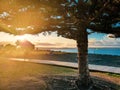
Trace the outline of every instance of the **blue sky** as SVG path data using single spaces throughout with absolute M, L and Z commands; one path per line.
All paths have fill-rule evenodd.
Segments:
M 95 39 L 99 40 L 103 39 L 106 35 L 107 34 L 99 33 L 93 33 L 91 34 L 87 37 L 92 38 L 97 38 Z

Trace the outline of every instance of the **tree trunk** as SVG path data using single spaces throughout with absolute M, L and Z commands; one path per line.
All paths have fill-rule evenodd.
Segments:
M 89 86 L 90 82 L 91 83 L 89 71 L 88 64 L 87 55 L 88 57 L 88 37 L 86 29 L 80 29 L 80 31 L 78 33 L 77 37 L 77 41 L 78 55 L 78 64 L 79 76 L 79 80 L 81 84 L 85 86 Z

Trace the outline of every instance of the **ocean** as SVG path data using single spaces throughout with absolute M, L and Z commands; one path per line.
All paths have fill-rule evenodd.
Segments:
M 88 50 L 88 54 L 95 54 L 108 55 L 115 55 L 120 56 L 120 48 L 89 48 Z M 77 51 L 78 53 L 77 48 L 62 48 L 58 49 L 50 49 L 54 51 L 68 52 L 73 53 L 77 53 Z
M 89 64 L 100 65 L 107 66 L 120 67 L 120 48 L 89 48 L 88 51 L 88 62 Z M 50 49 L 54 51 L 68 52 L 71 53 L 63 56 L 67 58 L 63 59 L 63 61 L 72 62 L 77 62 L 77 58 L 76 60 L 77 54 L 77 49 L 75 48 L 64 48 L 60 49 Z M 62 56 L 62 54 L 60 57 L 61 60 Z

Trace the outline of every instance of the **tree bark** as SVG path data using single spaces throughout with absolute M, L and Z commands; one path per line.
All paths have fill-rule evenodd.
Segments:
M 79 78 L 81 84 L 87 86 L 89 86 L 90 82 L 91 83 L 89 71 L 88 64 L 88 59 L 87 61 L 88 53 L 88 37 L 86 29 L 80 29 L 80 31 L 78 33 L 77 37 L 77 41 L 78 55 L 78 64 Z

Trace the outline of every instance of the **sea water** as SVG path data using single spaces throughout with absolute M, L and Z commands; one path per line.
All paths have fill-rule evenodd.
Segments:
M 88 54 L 95 54 L 108 55 L 115 55 L 120 56 L 120 48 L 89 48 L 88 50 Z M 68 52 L 73 53 L 77 53 L 78 52 L 77 48 L 62 48 L 58 49 L 50 49 L 54 51 Z

